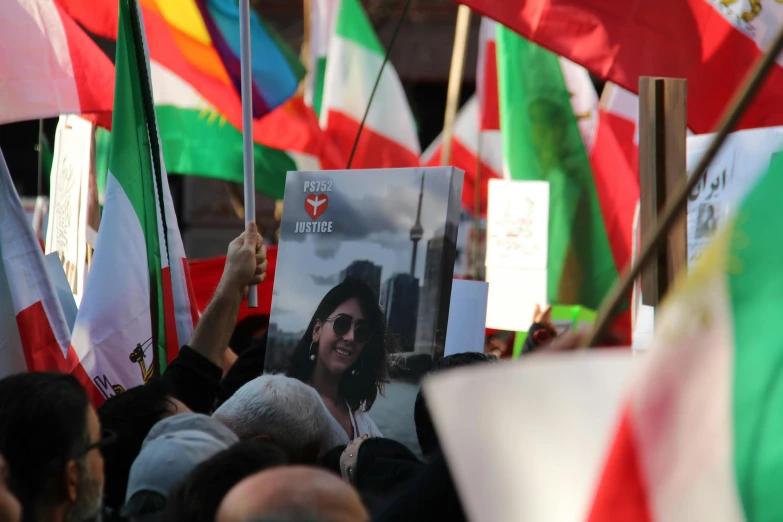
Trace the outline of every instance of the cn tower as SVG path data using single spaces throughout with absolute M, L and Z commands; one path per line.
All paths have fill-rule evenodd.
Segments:
M 410 238 L 413 244 L 410 275 L 415 278 L 415 270 L 416 266 L 418 242 L 423 238 L 423 228 L 421 224 L 421 215 L 423 195 L 424 179 L 424 174 L 422 174 L 420 192 L 419 196 L 416 221 L 410 232 Z

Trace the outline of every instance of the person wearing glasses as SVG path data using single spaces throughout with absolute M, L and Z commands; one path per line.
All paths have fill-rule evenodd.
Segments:
M 321 396 L 331 416 L 333 434 L 345 443 L 366 435 L 377 437 L 382 436 L 377 427 L 368 414 L 379 392 L 383 393 L 384 385 L 389 382 L 388 363 L 388 347 L 385 317 L 378 303 L 378 296 L 363 282 L 357 279 L 349 278 L 330 290 L 320 302 L 304 334 L 293 352 L 287 374 L 312 386 Z
M 72 375 L 33 372 L 14 375 L 0 380 L 0 454 L 4 455 L 11 491 L 21 502 L 24 522 L 88 522 L 99 520 L 102 513 L 104 477 L 102 450 L 116 440 L 115 434 L 102 430 L 98 417 L 82 385 Z

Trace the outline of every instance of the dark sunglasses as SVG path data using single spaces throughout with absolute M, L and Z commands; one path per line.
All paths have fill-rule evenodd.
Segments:
M 336 335 L 341 338 L 348 334 L 349 331 L 353 330 L 354 334 L 354 342 L 361 344 L 368 342 L 372 335 L 372 330 L 366 323 L 360 323 L 353 327 L 353 320 L 352 316 L 345 314 L 339 314 L 332 318 L 327 318 L 324 322 L 330 322 L 333 326 L 333 330 Z

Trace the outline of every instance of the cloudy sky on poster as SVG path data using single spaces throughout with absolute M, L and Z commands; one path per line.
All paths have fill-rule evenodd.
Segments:
M 397 169 L 386 171 L 349 171 L 294 173 L 288 175 L 274 292 L 271 321 L 284 331 L 297 332 L 304 329 L 321 299 L 330 288 L 339 283 L 340 272 L 356 260 L 368 260 L 382 267 L 381 285 L 395 273 L 409 272 L 412 253 L 412 243 L 409 236 L 415 221 L 423 169 Z M 424 230 L 417 257 L 416 275 L 421 281 L 424 271 L 427 241 L 444 228 L 447 217 L 451 180 L 450 169 L 429 170 L 425 177 L 421 222 Z M 305 199 L 311 193 L 303 191 L 305 181 L 324 181 L 332 183 L 330 192 L 316 191 L 328 196 L 327 208 L 315 222 L 333 222 L 332 233 L 295 233 L 296 223 L 314 223 L 305 207 Z

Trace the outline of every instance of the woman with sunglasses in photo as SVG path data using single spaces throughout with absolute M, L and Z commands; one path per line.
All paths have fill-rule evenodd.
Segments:
M 333 432 L 347 444 L 351 440 L 367 435 L 377 437 L 381 435 L 368 413 L 378 394 L 389 381 L 385 317 L 378 304 L 378 297 L 363 281 L 349 278 L 333 288 L 325 295 L 311 320 L 305 333 L 293 352 L 287 375 L 305 382 L 318 391 L 331 415 Z

